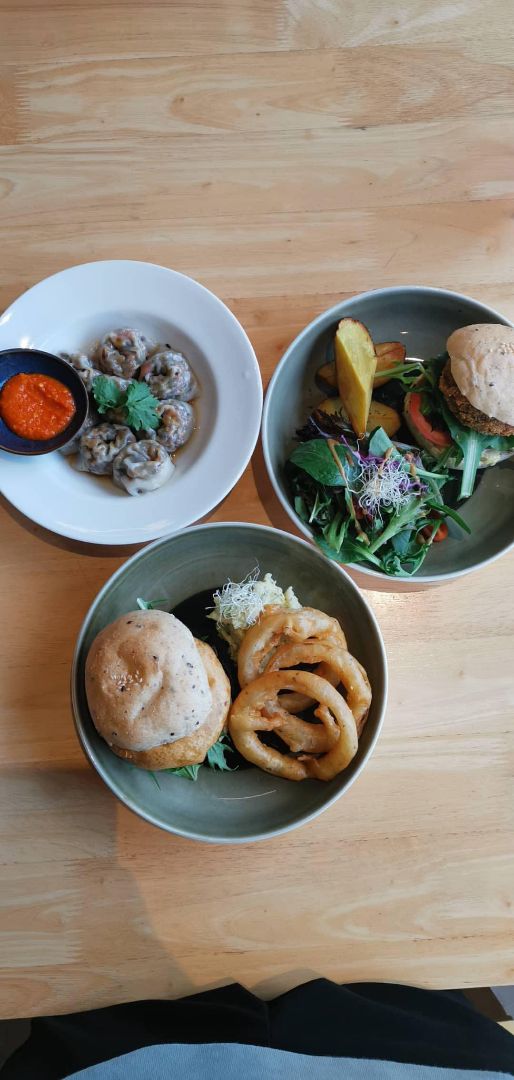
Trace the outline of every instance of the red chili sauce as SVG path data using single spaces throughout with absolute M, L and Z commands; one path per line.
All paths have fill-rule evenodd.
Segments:
M 76 410 L 72 394 L 66 386 L 54 378 L 42 374 L 32 373 L 20 373 L 7 380 L 0 393 L 0 414 L 6 425 L 18 436 L 32 440 L 47 440 L 61 433 L 69 424 Z

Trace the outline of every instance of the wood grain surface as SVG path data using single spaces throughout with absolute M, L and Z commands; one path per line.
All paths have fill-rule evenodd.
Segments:
M 514 22 L 505 0 L 402 0 L 237 0 L 152 0 L 0 0 L 0 310 L 34 282 L 73 263 L 116 257 L 149 260 L 192 274 L 223 297 L 244 325 L 255 345 L 265 382 L 288 343 L 312 317 L 351 292 L 396 283 L 437 284 L 467 292 L 514 317 Z M 383 736 L 365 772 L 345 797 L 317 821 L 286 837 L 254 846 L 218 849 L 168 837 L 117 804 L 81 756 L 71 721 L 67 682 L 75 637 L 91 600 L 128 553 L 86 549 L 34 527 L 4 504 L 1 511 L 0 579 L 3 599 L 0 746 L 0 1016 L 69 1011 L 147 996 L 174 996 L 237 979 L 266 997 L 317 973 L 339 980 L 388 979 L 439 988 L 514 982 L 513 719 L 514 558 L 510 557 L 453 585 L 411 594 L 367 593 L 385 634 L 392 689 Z M 291 528 L 273 497 L 259 450 L 243 478 L 211 519 L 267 522 Z

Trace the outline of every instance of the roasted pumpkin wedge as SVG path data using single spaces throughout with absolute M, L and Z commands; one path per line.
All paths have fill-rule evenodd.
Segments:
M 373 385 L 374 389 L 385 384 L 390 377 L 382 377 L 380 373 L 404 362 L 406 354 L 405 346 L 398 342 L 383 342 L 375 344 L 375 351 L 377 359 L 377 365 Z M 336 363 L 326 363 L 319 368 L 316 374 L 316 378 L 320 386 L 328 393 L 337 391 Z
M 335 351 L 337 386 L 339 395 L 349 418 L 352 428 L 357 436 L 363 435 L 366 431 L 377 360 L 372 339 L 366 327 L 358 320 L 347 318 L 340 321 L 335 338 Z

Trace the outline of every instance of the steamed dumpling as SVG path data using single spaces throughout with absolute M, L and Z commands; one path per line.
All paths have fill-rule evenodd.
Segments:
M 128 426 L 119 424 L 107 423 L 101 423 L 81 436 L 78 466 L 79 470 L 99 475 L 107 475 L 112 473 L 114 461 L 119 454 L 128 444 L 136 442 L 135 436 Z
M 156 440 L 171 454 L 184 445 L 190 438 L 194 430 L 195 416 L 193 408 L 190 404 L 177 400 L 160 401 L 156 408 L 156 413 L 160 421 L 158 430 L 145 429 L 142 438 Z
M 171 350 L 166 350 L 155 354 L 142 365 L 140 377 L 146 381 L 152 394 L 160 400 L 177 399 L 184 401 L 190 401 L 198 395 L 198 384 L 194 374 L 185 356 L 179 352 Z
M 78 352 L 71 353 L 65 352 L 61 352 L 61 356 L 68 364 L 74 368 L 89 393 L 92 391 L 93 383 L 100 373 L 91 359 L 86 354 Z
M 100 416 L 93 405 L 90 403 L 88 414 L 82 426 L 69 442 L 59 449 L 60 453 L 65 456 L 69 456 L 79 452 L 81 437 L 91 431 L 94 427 L 99 425 L 101 421 Z
M 114 462 L 113 469 L 113 479 L 118 486 L 124 489 L 131 495 L 139 495 L 156 489 L 163 485 L 171 476 L 174 470 L 174 466 L 167 452 L 159 442 L 147 439 L 128 445 L 119 453 Z
M 103 373 L 127 379 L 132 378 L 147 356 L 147 342 L 144 336 L 138 331 L 134 329 L 119 329 L 111 331 L 105 335 L 96 352 L 95 359 Z

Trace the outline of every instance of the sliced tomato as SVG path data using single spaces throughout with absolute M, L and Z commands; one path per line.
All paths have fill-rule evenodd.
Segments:
M 432 530 L 431 526 L 426 526 L 421 529 L 417 537 L 419 543 L 429 540 L 436 543 L 444 541 L 448 535 L 448 527 L 445 521 L 442 521 L 434 535 L 432 535 Z
M 411 392 L 409 396 L 409 410 L 412 421 L 422 437 L 435 446 L 442 449 L 451 446 L 452 440 L 450 433 L 433 427 L 430 422 L 430 419 L 422 413 L 421 407 L 422 403 L 422 394 L 417 392 Z
M 440 542 L 445 540 L 448 536 L 448 526 L 446 522 L 442 522 L 438 529 L 433 538 L 434 542 Z

